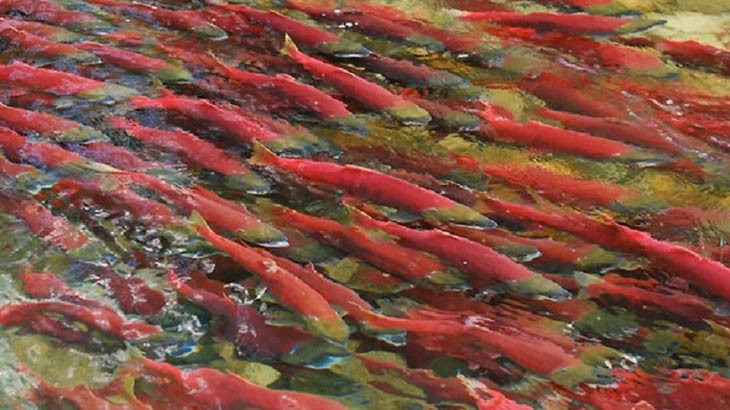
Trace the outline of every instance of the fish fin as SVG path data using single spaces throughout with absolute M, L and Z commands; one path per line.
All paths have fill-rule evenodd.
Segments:
M 253 142 L 253 152 L 251 158 L 248 160 L 253 164 L 258 165 L 273 164 L 277 162 L 278 156 L 267 148 L 267 147 L 257 140 Z
M 194 210 L 191 215 L 189 219 L 190 225 L 196 231 L 200 229 L 211 230 L 208 224 L 201 214 L 196 210 Z
M 281 50 L 280 49 L 281 53 L 290 57 L 293 58 L 300 52 L 298 48 L 294 42 L 288 34 L 285 34 L 284 44 Z

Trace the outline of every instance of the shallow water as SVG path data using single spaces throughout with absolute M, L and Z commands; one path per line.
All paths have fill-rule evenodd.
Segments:
M 1 1 L 0 122 L 0 190 L 0 408 L 165 408 L 572 409 L 683 409 L 701 403 L 709 409 L 730 408 L 730 182 L 726 171 L 730 158 L 730 7 L 716 1 L 551 0 L 539 1 L 478 0 L 330 2 L 326 0 L 213 2 L 164 0 L 133 3 L 113 0 Z M 73 125 L 29 117 L 35 111 L 75 121 Z M 303 54 L 285 44 L 285 31 Z M 85 78 L 99 81 L 79 92 Z M 56 71 L 36 71 L 17 62 Z

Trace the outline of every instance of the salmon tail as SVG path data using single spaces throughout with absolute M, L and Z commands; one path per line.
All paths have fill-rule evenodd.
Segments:
M 278 161 L 278 156 L 270 150 L 259 141 L 253 141 L 253 153 L 249 161 L 253 164 L 257 165 L 261 165 L 274 164 Z
M 298 48 L 294 42 L 288 34 L 285 34 L 284 44 L 281 50 L 280 49 L 281 53 L 292 58 L 296 58 L 296 57 L 300 52 Z

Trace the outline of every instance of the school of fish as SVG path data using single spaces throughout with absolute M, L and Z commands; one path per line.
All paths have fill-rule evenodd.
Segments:
M 0 409 L 258 409 L 353 409 L 602 410 L 729 409 L 730 401 L 730 3 L 705 0 L 0 0 Z

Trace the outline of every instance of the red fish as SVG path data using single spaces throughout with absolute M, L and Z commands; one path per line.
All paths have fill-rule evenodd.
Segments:
M 148 175 L 136 173 L 130 173 L 122 174 L 119 170 L 86 160 L 78 155 L 53 144 L 41 143 L 30 144 L 24 137 L 14 133 L 0 133 L 0 145 L 8 153 L 26 161 L 35 161 L 45 166 L 54 168 L 63 167 L 78 170 L 90 169 L 113 174 L 113 178 L 123 183 L 133 182 L 144 186 L 167 198 L 188 213 L 197 210 L 202 213 L 218 226 L 241 237 L 242 239 L 267 246 L 285 246 L 287 240 L 280 231 L 262 222 L 242 207 L 227 206 L 220 204 L 226 200 L 214 201 L 200 194 L 180 189 Z M 122 148 L 111 146 L 125 152 L 129 152 Z M 130 153 L 131 160 L 137 157 Z
M 204 18 L 232 35 L 241 36 L 265 36 L 267 32 L 266 28 L 252 22 L 249 18 L 242 14 L 233 12 L 222 7 L 207 7 L 195 10 Z M 215 6 L 214 2 L 210 0 L 210 6 Z
M 255 308 L 238 304 L 225 295 L 220 295 L 200 287 L 194 287 L 183 281 L 171 270 L 168 274 L 168 280 L 172 288 L 187 299 L 199 305 L 214 314 L 225 317 L 231 327 L 226 331 L 236 344 L 253 350 L 257 353 L 266 356 L 280 356 L 292 352 L 299 346 L 311 341 L 312 337 L 295 328 L 272 326 L 266 323 L 266 318 Z
M 0 146 L 11 159 L 18 162 L 23 161 L 45 167 L 58 168 L 62 167 L 70 171 L 76 171 L 84 169 L 95 169 L 101 171 L 112 171 L 112 168 L 102 166 L 101 164 L 94 164 L 88 161 L 76 154 L 66 150 L 55 144 L 42 142 L 34 143 L 29 142 L 27 138 L 4 127 L 0 127 Z
M 645 30 L 657 24 L 663 24 L 663 21 L 659 21 L 578 14 L 564 14 L 537 12 L 524 14 L 516 12 L 504 11 L 484 11 L 480 12 L 459 12 L 459 17 L 466 21 L 484 21 L 506 26 L 529 27 L 541 31 L 555 31 L 563 33 L 586 35 L 597 35 L 622 34 Z
M 395 374 L 412 384 L 421 388 L 436 402 L 443 401 L 476 404 L 479 410 L 529 410 L 528 406 L 520 405 L 506 398 L 499 392 L 488 388 L 478 381 L 459 377 L 445 378 L 436 376 L 430 369 L 412 369 L 398 364 L 364 355 L 357 355 L 359 359 L 371 373 L 378 375 Z M 478 388 L 482 390 L 478 396 L 471 389 Z
M 16 179 L 23 178 L 23 175 L 39 175 L 39 170 L 31 165 L 21 164 L 16 163 L 9 161 L 6 156 L 0 153 L 0 174 L 6 177 L 10 177 Z M 2 129 L 0 127 L 0 134 L 2 133 Z
M 164 82 L 178 83 L 179 82 L 191 82 L 192 78 L 191 74 L 183 68 L 175 66 L 165 61 L 145 56 L 140 54 L 95 42 L 83 42 L 74 44 L 74 46 L 100 57 L 104 62 L 129 70 L 152 74 Z
M 4 0 L 0 5 L 0 10 L 6 13 L 11 10 L 23 13 L 24 15 L 29 16 L 34 20 L 38 20 L 62 26 L 96 26 L 100 23 L 93 14 L 84 12 L 65 9 L 59 5 L 49 0 Z
M 466 55 L 476 58 L 479 62 L 493 64 L 503 57 L 499 48 L 490 46 L 488 41 L 473 32 L 440 29 L 434 25 L 419 19 L 409 16 L 399 8 L 363 2 L 347 3 L 354 9 L 384 18 L 415 30 L 422 37 L 436 39 L 442 43 L 444 47 L 459 57 Z
M 286 270 L 294 274 L 313 289 L 321 294 L 329 303 L 339 307 L 352 317 L 358 320 L 363 320 L 362 310 L 373 310 L 373 307 L 350 288 L 328 279 L 318 272 L 317 272 L 312 264 L 303 267 L 285 258 L 268 255 L 273 258 L 276 262 Z M 258 252 L 263 253 L 263 249 Z
M 95 273 L 103 279 L 108 281 L 111 292 L 120 304 L 120 306 L 125 313 L 131 313 L 143 315 L 153 315 L 159 312 L 165 305 L 164 294 L 149 287 L 142 279 L 135 277 L 125 278 L 106 268 L 100 268 Z M 63 300 L 93 308 L 110 309 L 96 301 L 83 299 L 64 282 L 55 275 L 47 273 L 24 273 L 19 276 L 24 284 L 24 290 L 33 297 L 46 299 L 57 297 Z
M 552 262 L 575 263 L 588 255 L 596 248 L 595 245 L 584 243 L 580 241 L 574 241 L 570 243 L 566 243 L 550 239 L 525 237 L 516 235 L 507 230 L 501 229 L 482 230 L 461 226 L 452 225 L 447 227 L 448 231 L 456 235 L 464 237 L 491 247 L 501 248 L 515 246 L 512 244 L 519 244 L 536 249 L 538 253 L 534 259 L 538 262 L 548 261 Z
M 59 43 L 70 42 L 77 40 L 82 36 L 73 32 L 57 26 L 37 22 L 0 18 L 0 25 L 16 28 L 16 29 L 30 33 L 46 40 Z
M 368 55 L 369 51 L 361 45 L 343 38 L 334 34 L 316 27 L 302 23 L 296 20 L 272 10 L 261 10 L 242 5 L 219 4 L 212 7 L 219 7 L 226 10 L 242 14 L 251 20 L 267 26 L 281 33 L 287 34 L 299 42 L 324 53 L 331 54 L 341 57 L 363 57 Z
M 256 385 L 233 373 L 224 373 L 210 368 L 201 368 L 186 373 L 170 364 L 158 362 L 142 357 L 138 362 L 138 366 L 132 367 L 132 373 L 139 373 L 152 384 L 151 388 L 157 390 L 157 394 L 150 397 L 155 403 L 161 397 L 179 398 L 181 405 L 192 405 L 198 408 L 208 408 L 212 407 L 223 410 L 231 410 L 253 408 L 264 410 L 275 410 L 288 408 L 306 410 L 344 410 L 348 408 L 338 402 L 313 395 L 291 391 L 278 391 Z
M 483 172 L 498 179 L 505 181 L 518 188 L 528 186 L 547 199 L 561 203 L 584 206 L 605 206 L 636 198 L 638 193 L 620 186 L 600 181 L 586 180 L 566 175 L 560 175 L 539 167 L 519 167 L 510 165 L 502 166 L 486 166 L 482 167 Z
M 506 39 L 514 38 L 521 39 L 534 44 L 559 50 L 571 54 L 588 67 L 599 66 L 611 71 L 624 71 L 652 75 L 659 77 L 673 74 L 672 70 L 667 68 L 657 54 L 646 51 L 609 42 L 599 41 L 593 39 L 553 32 L 544 34 L 538 34 L 533 29 L 513 28 L 501 28 L 492 30 L 485 28 L 492 33 Z
M 661 132 L 656 125 L 649 123 L 633 123 L 612 118 L 598 118 L 564 112 L 556 111 L 544 108 L 538 111 L 540 115 L 559 121 L 567 127 L 599 136 L 615 139 L 642 146 L 659 149 L 665 152 L 672 153 L 678 153 L 682 151 L 681 147 Z
M 18 132 L 33 132 L 38 133 L 45 137 L 50 137 L 55 140 L 72 141 L 104 140 L 108 138 L 100 132 L 92 128 L 83 125 L 74 121 L 69 120 L 50 114 L 22 109 L 0 104 L 0 122 Z M 2 132 L 7 133 L 7 128 Z
M 447 71 L 439 70 L 431 68 L 425 65 L 417 65 L 407 60 L 397 60 L 392 58 L 372 53 L 366 58 L 362 59 L 362 64 L 370 70 L 381 74 L 387 78 L 403 83 L 405 86 L 415 88 L 425 88 L 437 90 L 449 90 L 457 88 L 464 88 L 470 84 L 466 80 Z
M 166 90 L 163 97 L 152 99 L 145 97 L 134 98 L 131 102 L 134 108 L 157 108 L 175 111 L 194 119 L 213 123 L 218 128 L 235 136 L 246 143 L 258 140 L 267 144 L 278 150 L 305 150 L 322 143 L 317 138 L 302 128 L 291 124 L 283 120 L 277 120 L 267 116 L 252 113 L 231 105 L 225 106 L 216 105 L 207 100 L 176 95 Z
M 315 333 L 337 341 L 345 340 L 348 335 L 348 329 L 346 325 L 324 298 L 291 272 L 281 268 L 272 258 L 264 256 L 250 248 L 227 239 L 217 234 L 210 229 L 200 215 L 195 212 L 192 223 L 195 230 L 218 248 L 227 253 L 243 267 L 258 276 L 271 292 L 281 303 L 302 315 L 308 329 Z
M 375 14 L 369 13 L 365 10 L 338 9 L 334 9 L 330 7 L 320 7 L 309 4 L 305 4 L 298 1 L 288 0 L 286 3 L 287 6 L 309 14 L 312 18 L 329 20 L 369 34 L 382 36 L 411 43 L 415 45 L 424 47 L 431 51 L 443 51 L 444 45 L 437 39 L 424 35 L 410 27 L 401 24 L 388 18 L 384 18 Z
M 634 150 L 629 146 L 622 143 L 579 132 L 567 130 L 534 121 L 520 123 L 494 113 L 492 108 L 488 107 L 479 114 L 488 122 L 489 127 L 486 131 L 487 135 L 498 140 L 517 143 L 533 147 L 552 150 L 569 154 L 580 155 L 597 158 L 609 158 L 629 153 Z
M 616 305 L 629 306 L 644 313 L 675 319 L 680 318 L 693 323 L 697 323 L 713 318 L 715 310 L 713 304 L 706 300 L 696 296 L 675 291 L 654 291 L 635 286 L 625 285 L 590 275 L 582 274 L 576 274 L 591 298 L 608 305 Z
M 409 247 L 428 252 L 448 262 L 470 276 L 473 284 L 477 287 L 487 286 L 495 282 L 505 283 L 510 289 L 519 294 L 557 299 L 569 298 L 570 294 L 559 286 L 506 257 L 485 246 L 440 230 L 417 230 L 394 223 L 375 220 L 358 211 L 351 212 L 356 221 L 366 227 L 373 229 L 379 229 L 390 235 L 396 236 L 401 243 Z
M 158 313 L 162 310 L 166 303 L 164 296 L 161 292 L 149 287 L 143 279 L 133 276 L 125 277 L 108 269 L 101 269 L 97 272 L 101 279 L 107 281 L 112 294 L 119 303 L 122 310 L 126 313 L 132 313 L 142 315 L 154 315 Z
M 320 78 L 338 88 L 342 93 L 372 109 L 384 111 L 394 118 L 406 124 L 416 124 L 425 125 L 432 119 L 428 113 L 416 105 L 394 94 L 389 91 L 346 70 L 309 56 L 299 51 L 293 41 L 287 35 L 282 52 L 296 61 L 316 77 Z
M 155 192 L 170 201 L 187 214 L 192 214 L 195 210 L 201 214 L 215 226 L 233 234 L 245 241 L 269 247 L 281 247 L 287 245 L 286 238 L 282 232 L 261 221 L 242 206 L 237 206 L 222 198 L 213 199 L 209 196 L 201 194 L 199 189 L 190 190 L 182 189 L 148 175 L 132 172 L 121 174 L 116 174 L 115 178 L 121 182 L 138 184 Z
M 138 220 L 154 226 L 181 225 L 183 224 L 172 210 L 164 204 L 141 196 L 129 188 L 121 184 L 111 187 L 95 181 L 82 181 L 61 177 L 53 187 L 58 199 L 67 202 L 72 203 L 82 199 L 90 199 L 101 206 L 107 209 L 121 210 L 129 212 Z
M 40 238 L 53 246 L 69 252 L 80 249 L 89 243 L 89 237 L 84 233 L 73 226 L 65 218 L 54 215 L 51 211 L 39 202 L 32 198 L 19 196 L 4 190 L 0 196 L 0 208 L 4 211 L 15 215 L 24 220 L 30 231 Z
M 264 90 L 272 90 L 295 101 L 304 108 L 316 114 L 325 119 L 335 119 L 348 117 L 352 114 L 344 103 L 314 87 L 299 82 L 291 77 L 284 74 L 278 74 L 274 76 L 244 71 L 230 66 L 217 60 L 215 67 L 232 79 L 241 84 Z
M 598 244 L 606 248 L 646 257 L 656 266 L 667 272 L 680 277 L 717 296 L 730 300 L 730 269 L 719 262 L 707 258 L 677 244 L 656 240 L 648 234 L 619 224 L 612 220 L 600 221 L 581 214 L 564 212 L 544 213 L 527 206 L 482 196 L 486 204 L 501 215 L 507 215 L 512 219 L 533 222 L 571 233 L 587 241 Z
M 592 81 L 589 77 L 577 75 L 560 75 L 544 71 L 537 73 L 527 74 L 518 84 L 521 88 L 533 94 L 544 101 L 551 107 L 557 110 L 567 111 L 593 117 L 602 117 L 623 118 L 625 114 L 609 102 L 598 99 L 596 95 L 589 92 Z
M 724 410 L 730 402 L 730 380 L 717 374 L 706 370 L 694 369 L 661 370 L 658 374 L 650 374 L 640 369 L 632 371 L 618 369 L 614 371 L 614 377 L 619 381 L 617 386 L 612 389 L 590 387 L 579 395 L 564 389 L 559 390 L 568 396 L 586 403 L 599 410 L 680 409 L 691 407 L 693 403 L 702 402 L 707 410 Z
M 683 64 L 705 66 L 715 70 L 724 75 L 730 75 L 730 52 L 713 46 L 692 40 L 686 41 L 677 41 L 662 39 L 634 38 L 630 38 L 623 40 L 625 44 L 643 47 L 653 47 Z
M 259 164 L 270 166 L 295 174 L 308 181 L 325 184 L 341 189 L 352 195 L 362 199 L 403 209 L 422 214 L 425 218 L 437 223 L 449 222 L 487 227 L 493 227 L 495 223 L 471 209 L 437 193 L 420 187 L 395 177 L 362 167 L 301 159 L 293 159 L 278 157 L 257 143 L 252 161 Z
M 362 230 L 352 226 L 345 226 L 335 221 L 311 216 L 290 209 L 278 208 L 272 209 L 272 215 L 278 223 L 287 225 L 310 234 L 331 246 L 339 248 L 365 260 L 380 268 L 411 281 L 430 281 L 447 285 L 462 285 L 461 281 L 452 275 L 447 275 L 447 270 L 438 260 L 428 255 L 382 240 L 373 239 Z
M 71 59 L 81 64 L 94 64 L 100 62 L 96 56 L 73 45 L 54 42 L 39 36 L 22 30 L 15 27 L 11 24 L 6 24 L 7 19 L 0 21 L 0 35 L 13 43 L 24 51 L 51 57 L 63 57 Z
M 164 166 L 160 163 L 144 160 L 140 158 L 131 150 L 103 141 L 98 141 L 71 147 L 73 151 L 85 157 L 97 162 L 107 164 L 122 170 L 134 170 L 140 172 L 147 172 L 162 169 Z
M 131 105 L 135 108 L 159 108 L 178 112 L 194 119 L 211 123 L 222 130 L 247 143 L 257 140 L 278 151 L 308 151 L 319 143 L 317 139 L 309 134 L 303 135 L 286 135 L 275 131 L 260 123 L 263 118 L 257 118 L 232 107 L 228 108 L 216 105 L 205 99 L 193 98 L 174 95 L 167 95 L 162 97 L 154 99 L 142 96 L 131 99 Z M 269 122 L 263 122 L 267 125 L 276 125 Z
M 244 163 L 225 151 L 217 147 L 211 143 L 181 129 L 167 130 L 146 127 L 134 121 L 128 120 L 122 117 L 115 117 L 108 119 L 110 125 L 124 130 L 131 135 L 149 144 L 174 152 L 193 164 L 218 172 L 227 177 L 227 185 L 233 188 L 241 188 L 251 193 L 261 194 L 269 192 L 270 188 L 269 183 L 251 171 Z
M 591 376 L 592 370 L 578 359 L 554 344 L 534 337 L 512 335 L 492 330 L 480 325 L 470 323 L 464 324 L 455 321 L 443 319 L 422 319 L 398 318 L 367 313 L 371 326 L 401 329 L 415 334 L 433 338 L 437 338 L 440 349 L 450 350 L 450 347 L 475 345 L 487 350 L 499 353 L 509 358 L 524 368 L 539 374 L 550 377 L 559 384 L 572 385 Z M 479 360 L 476 356 L 471 360 Z
M 196 12 L 188 10 L 170 10 L 141 3 L 131 3 L 114 0 L 87 0 L 91 4 L 101 6 L 106 9 L 115 12 L 132 16 L 144 20 L 156 22 L 160 24 L 195 33 L 213 40 L 223 40 L 227 38 L 227 33 L 213 24 L 207 21 Z
M 73 95 L 83 99 L 98 100 L 110 99 L 117 100 L 122 100 L 137 94 L 134 89 L 114 84 L 102 82 L 60 71 L 35 67 L 16 61 L 9 65 L 0 65 L 0 81 L 29 87 L 61 95 Z
M 87 307 L 71 303 L 59 301 L 43 301 L 39 302 L 27 302 L 11 305 L 6 305 L 0 308 L 0 323 L 7 327 L 22 326 L 30 324 L 47 313 L 54 313 L 65 316 L 100 331 L 125 340 L 139 339 L 160 332 L 159 327 L 138 321 L 128 321 L 111 310 L 93 310 Z

